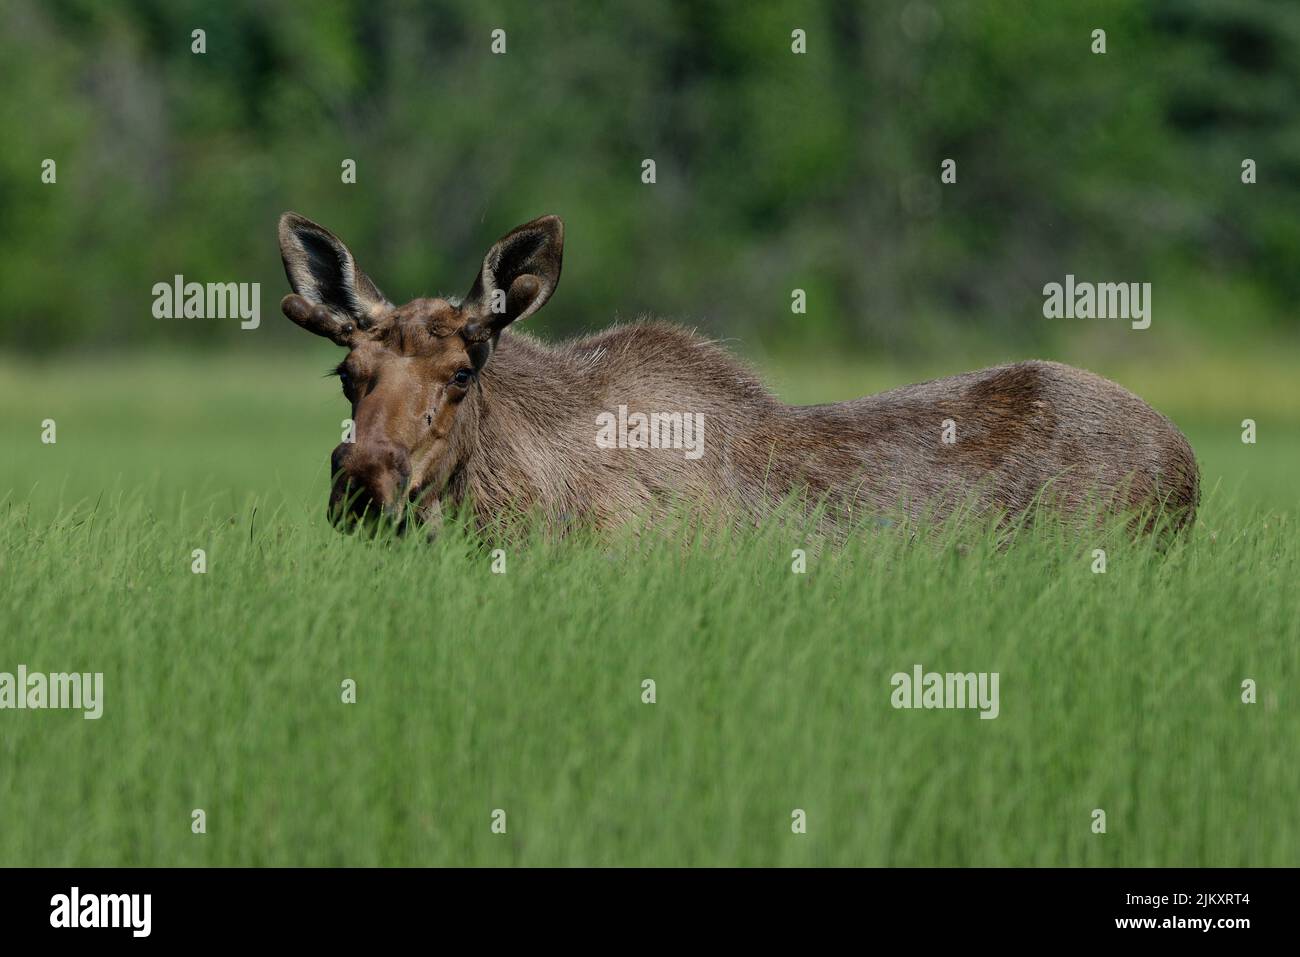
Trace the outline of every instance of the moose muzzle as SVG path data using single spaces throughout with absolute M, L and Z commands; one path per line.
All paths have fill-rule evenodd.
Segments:
M 361 446 L 353 443 L 342 443 L 331 454 L 332 483 L 329 504 L 329 518 L 335 526 L 350 530 L 358 521 L 377 522 L 386 519 L 396 522 L 402 518 L 410 479 L 409 456 L 397 447 L 387 444 Z

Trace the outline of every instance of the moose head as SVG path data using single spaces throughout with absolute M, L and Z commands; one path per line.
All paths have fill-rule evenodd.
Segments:
M 480 375 L 491 359 L 503 329 L 536 313 L 554 292 L 562 269 L 563 223 L 557 216 L 542 217 L 513 229 L 490 248 L 468 294 L 463 298 L 418 298 L 396 307 L 359 267 L 347 246 L 326 228 L 289 211 L 279 221 L 279 241 L 286 274 L 294 292 L 282 299 L 282 310 L 292 322 L 349 350 L 336 370 L 355 423 L 354 441 L 341 443 L 332 453 L 329 513 L 334 524 L 350 529 L 359 520 L 387 520 L 400 527 L 407 519 L 435 519 L 440 492 L 456 468 L 465 416 L 461 412 L 476 401 Z

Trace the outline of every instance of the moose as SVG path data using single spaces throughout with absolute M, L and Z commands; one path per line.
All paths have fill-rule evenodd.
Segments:
M 540 513 L 551 527 L 575 522 L 607 529 L 679 503 L 708 509 L 729 508 L 744 521 L 758 521 L 787 499 L 818 506 L 819 520 L 841 529 L 862 515 L 946 516 L 965 506 L 1013 518 L 1046 501 L 1068 521 L 1101 503 L 1101 514 L 1168 515 L 1175 530 L 1193 520 L 1198 501 L 1198 468 L 1188 441 L 1170 421 L 1124 388 L 1095 374 L 1050 361 L 1025 361 L 916 384 L 840 403 L 793 407 L 778 400 L 749 369 L 710 339 L 659 319 L 618 325 L 554 346 L 513 328 L 548 303 L 560 279 L 564 238 L 562 219 L 550 214 L 516 227 L 490 247 L 467 295 L 392 303 L 359 267 L 348 247 L 326 228 L 289 211 L 279 219 L 279 247 L 292 292 L 281 304 L 289 320 L 349 350 L 336 370 L 356 424 L 353 439 L 332 450 L 329 516 L 344 530 L 377 520 L 437 530 L 444 504 L 464 507 L 483 526 L 513 509 Z M 694 416 L 705 438 L 694 457 L 656 443 L 600 443 L 598 423 L 679 412 Z

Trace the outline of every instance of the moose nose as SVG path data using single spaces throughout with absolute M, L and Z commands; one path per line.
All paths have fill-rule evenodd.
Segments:
M 329 505 L 330 518 L 336 525 L 347 524 L 359 517 L 375 518 L 391 510 L 397 500 L 404 494 L 410 475 L 409 457 L 405 452 L 391 445 L 360 446 L 352 443 L 342 443 L 331 454 L 331 491 Z

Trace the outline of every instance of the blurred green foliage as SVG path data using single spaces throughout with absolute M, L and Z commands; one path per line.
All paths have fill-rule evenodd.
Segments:
M 233 321 L 153 319 L 151 286 L 180 272 L 187 280 L 262 282 L 262 340 L 296 336 L 275 306 L 285 287 L 275 239 L 276 216 L 292 208 L 339 232 L 390 298 L 466 291 L 486 246 L 516 223 L 553 211 L 567 222 L 566 274 L 555 299 L 533 322 L 553 335 L 652 312 L 766 344 L 914 352 L 960 335 L 1032 344 L 1057 331 L 1041 316 L 1042 286 L 1071 272 L 1083 278 L 1155 282 L 1156 321 L 1270 333 L 1294 327 L 1300 283 L 1300 4 L 1254 0 L 1102 0 L 1088 3 L 978 2 L 534 2 L 323 0 L 308 4 L 179 1 L 6 0 L 0 10 L 0 282 L 5 298 L 0 347 L 41 352 L 153 341 L 234 344 L 246 336 Z M 791 315 L 791 289 L 807 289 L 808 315 Z M 940 163 L 957 160 L 957 184 L 940 185 Z M 1241 161 L 1258 162 L 1258 184 L 1242 185 Z M 807 54 L 791 53 L 791 30 L 807 31 Z M 57 160 L 57 184 L 40 182 L 43 159 Z M 644 158 L 657 161 L 657 184 L 640 182 Z M 493 29 L 506 30 L 507 54 L 490 52 Z M 356 185 L 341 182 L 343 159 L 357 161 Z M 206 30 L 207 53 L 191 53 L 193 29 Z M 1107 53 L 1091 52 L 1095 28 L 1106 29 Z

